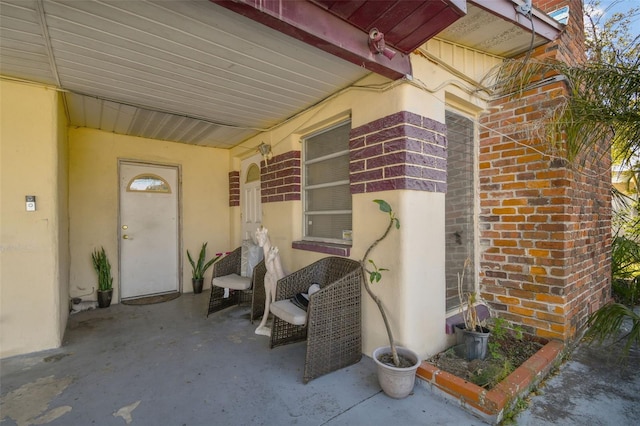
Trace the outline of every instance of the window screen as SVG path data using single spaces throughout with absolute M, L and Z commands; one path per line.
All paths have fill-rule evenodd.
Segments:
M 450 310 L 460 306 L 457 287 L 458 279 L 458 273 L 462 273 L 463 266 L 467 257 L 470 262 L 465 272 L 463 287 L 463 291 L 473 291 L 475 287 L 474 249 L 475 233 L 474 219 L 475 215 L 474 203 L 475 197 L 475 129 L 473 120 L 461 115 L 447 110 L 446 119 L 448 146 L 447 173 L 447 190 L 445 201 L 446 262 L 445 266 L 446 280 L 446 309 Z
M 343 243 L 350 243 L 352 224 L 352 204 L 349 181 L 349 144 L 350 122 L 346 122 L 322 131 L 305 138 L 303 142 L 304 166 L 303 175 L 304 211 L 304 225 L 305 239 Z

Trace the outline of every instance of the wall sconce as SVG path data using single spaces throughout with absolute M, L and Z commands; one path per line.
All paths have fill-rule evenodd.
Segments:
M 273 156 L 272 149 L 271 145 L 270 145 L 263 142 L 258 146 L 258 150 L 262 156 L 266 164 Z
M 382 54 L 390 60 L 392 60 L 397 52 L 387 47 L 384 38 L 384 34 L 376 28 L 372 28 L 369 33 L 368 44 L 371 52 L 375 54 Z

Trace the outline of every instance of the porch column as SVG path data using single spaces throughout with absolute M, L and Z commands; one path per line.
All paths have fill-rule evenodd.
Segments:
M 350 137 L 350 178 L 353 197 L 353 216 L 354 242 L 352 257 L 361 258 L 370 244 L 382 235 L 388 223 L 388 215 L 380 211 L 373 199 L 383 199 L 390 203 L 401 223 L 401 228 L 390 233 L 388 237 L 373 250 L 371 257 L 380 268 L 388 268 L 381 282 L 371 285 L 382 300 L 397 343 L 410 348 L 423 357 L 442 349 L 445 344 L 445 242 L 444 223 L 446 180 L 446 126 L 442 123 L 409 111 L 401 111 L 353 128 Z M 363 338 L 364 352 L 369 356 L 376 347 L 388 344 L 383 322 L 376 306 L 365 292 L 363 296 Z

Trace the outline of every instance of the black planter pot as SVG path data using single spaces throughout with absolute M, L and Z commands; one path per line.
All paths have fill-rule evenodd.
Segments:
M 488 340 L 490 334 L 489 329 L 482 327 L 478 327 L 477 331 L 465 330 L 463 331 L 466 351 L 466 358 L 470 361 L 476 359 L 484 360 L 487 354 Z
M 203 287 L 204 278 L 197 279 L 193 279 L 192 277 L 193 293 L 196 294 L 202 293 Z
M 98 290 L 97 294 L 98 302 L 98 307 L 101 308 L 106 308 L 110 306 L 112 300 L 113 290 L 114 289 L 112 289 L 104 291 Z

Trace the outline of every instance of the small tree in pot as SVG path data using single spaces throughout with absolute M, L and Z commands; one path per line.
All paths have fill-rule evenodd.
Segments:
M 193 292 L 197 294 L 201 293 L 203 288 L 204 275 L 209 268 L 221 257 L 221 254 L 218 254 L 213 258 L 207 262 L 206 260 L 206 248 L 208 243 L 203 243 L 196 263 L 187 249 L 187 256 L 192 268 L 192 278 Z
M 98 306 L 101 308 L 105 308 L 110 306 L 113 292 L 112 285 L 113 279 L 111 273 L 111 266 L 103 246 L 100 250 L 95 249 L 92 255 L 92 259 L 94 270 L 96 271 L 98 278 L 98 291 L 97 295 L 98 299 Z
M 378 348 L 372 354 L 377 366 L 379 383 L 386 394 L 394 398 L 404 398 L 412 392 L 415 382 L 415 374 L 420 362 L 418 355 L 407 348 L 397 347 L 393 335 L 388 319 L 381 300 L 371 289 L 370 283 L 380 282 L 382 278 L 382 272 L 388 269 L 378 267 L 373 260 L 368 259 L 371 252 L 381 241 L 385 239 L 393 228 L 400 229 L 400 221 L 395 215 L 390 205 L 385 200 L 372 200 L 379 205 L 379 209 L 389 215 L 389 222 L 385 231 L 381 237 L 377 239 L 369 246 L 360 262 L 363 281 L 366 291 L 376 304 L 382 317 L 386 330 L 390 346 Z M 367 269 L 367 263 L 371 264 L 372 270 Z

